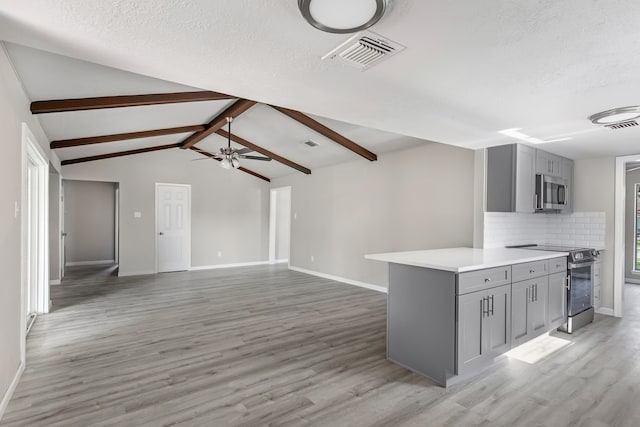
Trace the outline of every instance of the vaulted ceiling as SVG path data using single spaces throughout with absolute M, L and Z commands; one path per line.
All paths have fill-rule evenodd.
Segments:
M 572 138 L 543 145 L 546 150 L 572 158 L 582 158 L 637 153 L 640 127 L 614 131 L 593 125 L 586 117 L 611 108 L 640 104 L 640 96 L 635 88 L 640 87 L 640 46 L 637 42 L 640 17 L 640 1 L 622 0 L 615 2 L 572 0 L 559 1 L 391 0 L 387 15 L 371 29 L 405 46 L 406 50 L 364 72 L 321 57 L 349 37 L 324 33 L 308 25 L 300 15 L 295 0 L 140 1 L 6 0 L 0 3 L 0 39 L 197 88 L 229 94 L 330 119 L 422 139 L 473 148 L 517 141 L 496 132 L 509 128 L 519 128 L 528 135 L 542 140 Z M 115 95 L 109 86 L 99 89 L 105 95 Z M 147 93 L 136 86 L 135 93 Z M 248 121 L 253 109 L 245 113 Z
M 422 140 L 303 114 L 290 110 L 151 78 L 6 42 L 6 49 L 32 103 L 31 108 L 39 119 L 54 149 L 64 164 L 99 160 L 122 155 L 134 155 L 157 149 L 191 149 L 193 159 L 206 159 L 227 144 L 228 132 L 226 117 L 232 117 L 232 147 L 239 149 L 247 147 L 254 151 L 246 154 L 272 158 L 271 162 L 241 159 L 242 170 L 264 180 L 294 173 L 309 173 L 316 168 L 360 158 L 364 161 L 377 159 L 375 154 L 398 150 L 426 143 Z M 316 148 L 305 145 L 310 140 L 316 143 Z

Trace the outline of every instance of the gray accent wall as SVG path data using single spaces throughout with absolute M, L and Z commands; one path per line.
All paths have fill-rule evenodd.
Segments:
M 365 254 L 373 253 L 451 247 L 471 247 L 473 242 L 474 151 L 435 143 L 426 143 L 420 147 L 379 155 L 377 162 L 371 162 L 356 157 L 350 162 L 313 170 L 312 175 L 295 174 L 274 180 L 273 187 L 292 185 L 291 266 L 376 285 L 387 286 L 388 276 L 386 263 L 363 259 Z
M 605 251 L 601 254 L 602 262 L 601 307 L 613 309 L 613 263 L 614 243 L 615 161 L 614 157 L 574 160 L 574 212 L 605 212 Z
M 64 206 L 65 260 L 67 265 L 80 262 L 107 261 L 115 261 L 115 230 L 116 183 L 110 182 L 69 180 L 65 179 L 63 184 L 64 194 Z
M 633 268 L 634 266 L 635 248 L 635 218 L 636 214 L 635 209 L 636 200 L 635 185 L 640 183 L 640 169 L 626 173 L 625 222 L 625 278 L 634 281 L 640 281 L 640 272 L 635 272 Z
M 0 158 L 0 181 L 3 185 L 2 207 L 0 211 L 0 270 L 2 274 L 0 285 L 0 400 L 4 397 L 20 366 L 21 310 L 21 222 L 20 211 L 16 217 L 14 208 L 16 201 L 20 207 L 21 199 L 21 187 L 22 123 L 26 123 L 33 133 L 45 154 L 49 155 L 48 141 L 38 121 L 29 111 L 30 101 L 27 97 L 13 69 L 2 44 L 0 44 L 0 142 L 2 146 L 2 154 Z
M 118 182 L 120 195 L 119 200 L 119 275 L 152 274 L 156 268 L 155 183 L 191 184 L 192 209 L 191 266 L 199 267 L 248 262 L 268 261 L 269 187 L 266 182 L 237 170 L 224 170 L 214 161 L 194 161 L 198 156 L 189 150 L 174 149 L 130 156 L 63 166 L 62 172 L 64 179 Z M 136 212 L 140 212 L 140 218 L 135 217 Z

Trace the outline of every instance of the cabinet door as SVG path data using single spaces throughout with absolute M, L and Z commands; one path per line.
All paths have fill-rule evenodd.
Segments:
M 535 210 L 535 202 L 534 198 L 535 186 L 535 149 L 519 144 L 518 143 L 517 148 L 515 195 L 516 195 L 515 208 L 515 212 L 533 213 Z
M 547 275 L 536 279 L 532 285 L 529 311 L 530 317 L 530 337 L 532 338 L 548 331 L 548 289 L 549 279 Z
M 557 328 L 566 322 L 566 287 L 565 287 L 567 275 L 566 271 L 553 274 L 549 276 L 548 297 L 548 304 L 549 328 Z
M 465 372 L 471 371 L 483 364 L 486 357 L 483 342 L 483 323 L 488 309 L 487 296 L 487 291 L 480 291 L 469 294 L 462 295 L 457 298 L 458 310 L 457 348 L 457 373 L 461 374 Z
M 491 358 L 508 351 L 511 347 L 511 285 L 506 285 L 494 288 L 488 290 L 489 316 L 485 318 L 486 333 L 484 334 L 486 338 L 486 349 Z
M 550 162 L 550 174 L 558 177 L 562 176 L 562 171 L 561 173 L 562 165 L 562 158 L 558 156 L 552 155 L 551 154 L 549 158 Z
M 528 340 L 529 339 L 530 329 L 529 325 L 530 321 L 529 306 L 529 302 L 531 298 L 531 288 L 534 280 L 526 280 L 528 281 L 517 282 L 512 284 L 511 299 L 511 334 L 512 348 Z
M 551 169 L 550 165 L 550 161 L 549 157 L 547 153 L 541 150 L 536 150 L 536 157 L 535 166 L 536 174 L 540 174 L 544 175 L 549 174 Z
M 564 209 L 563 208 L 563 213 L 569 213 L 573 212 L 573 161 L 568 159 L 562 159 L 562 164 L 561 173 L 562 177 L 566 180 L 566 205 Z

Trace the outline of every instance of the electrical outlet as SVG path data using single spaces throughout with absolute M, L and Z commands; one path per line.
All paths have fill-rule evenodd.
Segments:
M 217 254 L 218 257 L 222 257 L 222 252 L 220 251 L 218 251 Z
M 310 260 L 313 264 L 314 261 L 314 255 L 311 255 Z
M 15 200 L 14 213 L 14 218 L 17 218 L 20 210 L 18 204 L 17 200 L 16 202 Z
M 297 214 L 298 213 L 294 212 L 293 217 L 294 220 L 297 220 Z
M 142 212 L 136 211 L 134 213 L 134 218 L 141 218 L 142 214 L 140 213 Z

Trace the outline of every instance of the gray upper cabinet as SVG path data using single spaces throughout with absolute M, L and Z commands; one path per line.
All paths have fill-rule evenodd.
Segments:
M 566 192 L 566 203 L 563 213 L 569 213 L 573 212 L 573 184 L 573 161 L 568 159 L 562 159 L 561 174 L 563 179 L 565 179 L 567 187 Z
M 531 213 L 535 211 L 534 189 L 535 183 L 535 174 L 534 170 L 536 159 L 535 150 L 527 146 L 519 144 L 513 144 L 487 148 L 487 212 L 518 212 Z
M 559 177 L 561 177 L 562 157 L 546 152 L 542 150 L 536 150 L 535 171 L 536 174 L 549 175 Z
M 474 371 L 490 362 L 497 356 L 511 349 L 511 285 L 504 285 L 488 289 L 458 296 L 457 301 L 458 308 L 457 353 L 457 374 L 463 374 Z

